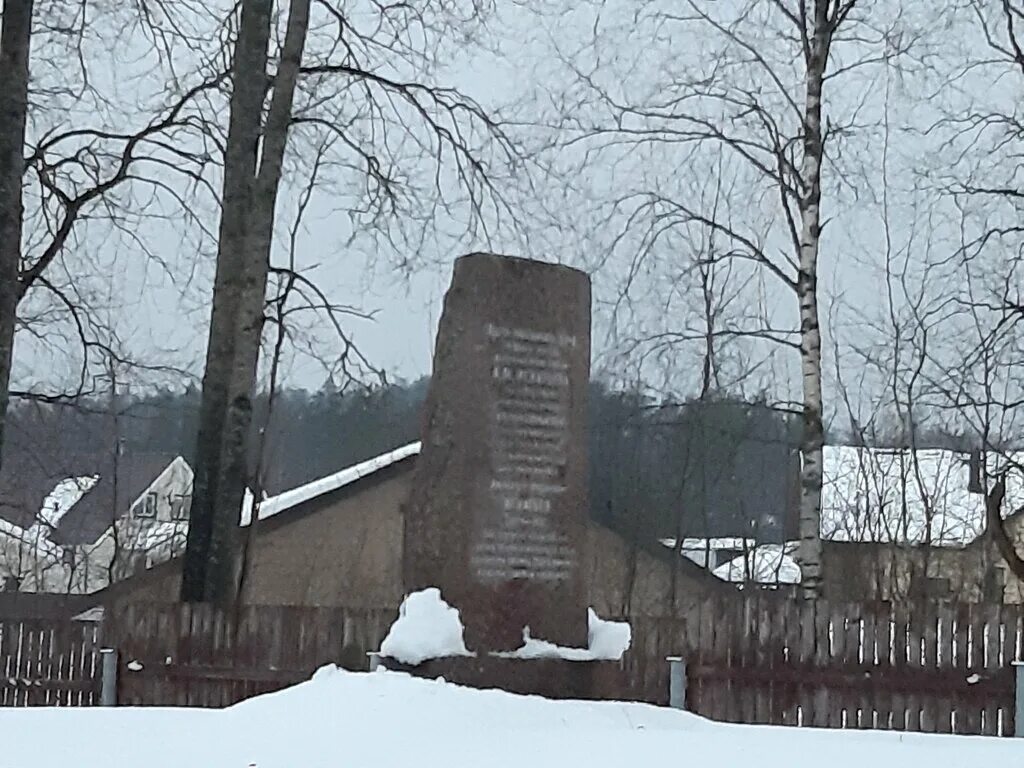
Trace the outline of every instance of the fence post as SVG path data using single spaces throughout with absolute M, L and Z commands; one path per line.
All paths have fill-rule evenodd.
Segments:
M 378 668 L 382 667 L 381 653 L 372 651 L 367 653 L 368 661 L 368 672 L 375 672 Z
M 100 651 L 101 657 L 101 705 L 110 707 L 117 706 L 118 653 L 116 649 L 103 647 Z
M 1024 661 L 1017 660 L 1011 663 L 1015 673 L 1015 678 L 1014 737 L 1024 737 Z
M 685 709 L 687 681 L 686 668 L 686 663 L 682 657 L 667 657 L 670 666 L 669 685 L 669 707 L 683 710 Z

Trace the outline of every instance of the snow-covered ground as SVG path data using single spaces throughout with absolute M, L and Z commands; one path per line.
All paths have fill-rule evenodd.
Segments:
M 625 766 L 720 766 L 724 768 L 914 768 L 922 767 L 971 768 L 982 765 L 1024 766 L 1024 740 L 717 725 L 682 712 L 644 705 L 607 702 L 558 702 L 491 691 L 477 691 L 389 672 L 349 673 L 329 668 L 320 671 L 310 682 L 223 710 L 125 709 L 0 709 L 1 768 L 245 768 L 532 768 L 621 768 Z

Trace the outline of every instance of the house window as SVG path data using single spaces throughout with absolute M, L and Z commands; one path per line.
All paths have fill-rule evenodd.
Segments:
M 140 499 L 133 507 L 133 516 L 140 518 L 155 518 L 157 513 L 157 494 L 152 492 L 146 494 L 144 498 Z
M 190 494 L 175 494 L 170 501 L 170 508 L 172 520 L 185 520 L 189 518 L 191 502 L 191 498 Z

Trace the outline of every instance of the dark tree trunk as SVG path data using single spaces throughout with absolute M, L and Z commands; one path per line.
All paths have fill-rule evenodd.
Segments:
M 20 295 L 19 286 L 23 209 L 22 186 L 29 75 L 29 53 L 31 41 L 32 0 L 7 0 L 4 5 L 0 38 L 0 462 L 8 404 L 17 309 Z
M 182 600 L 191 602 L 216 601 L 212 583 L 230 568 L 236 538 L 215 520 L 229 515 L 237 528 L 245 481 L 245 470 L 233 459 L 232 443 L 237 442 L 239 429 L 247 429 L 250 406 L 251 385 L 240 393 L 237 383 L 240 303 L 246 287 L 247 265 L 246 235 L 257 166 L 263 100 L 266 84 L 267 47 L 270 28 L 271 0 L 247 0 L 242 5 L 239 32 L 232 63 L 229 129 L 225 157 L 222 205 L 210 330 L 203 382 L 192 507 L 182 577 Z M 238 486 L 237 502 L 233 502 L 232 486 Z M 233 509 L 221 509 L 222 504 L 232 505 Z
M 1002 508 L 1005 496 L 1006 484 L 1005 475 L 1000 475 L 991 490 L 985 495 L 986 517 L 986 525 L 989 535 L 996 546 L 997 550 L 1013 575 L 1018 579 L 1024 581 L 1024 560 L 1017 552 L 1014 543 L 1007 532 L 1002 512 Z
M 286 36 L 265 124 L 262 118 L 267 84 L 267 47 L 272 21 L 272 0 L 246 0 L 242 4 L 240 27 L 232 68 L 233 93 L 231 98 L 217 267 L 196 454 L 196 473 L 182 584 L 182 600 L 190 602 L 212 602 L 229 607 L 237 602 L 241 571 L 239 515 L 249 477 L 249 442 L 271 247 L 275 207 L 295 88 L 308 26 L 309 0 L 291 0 Z

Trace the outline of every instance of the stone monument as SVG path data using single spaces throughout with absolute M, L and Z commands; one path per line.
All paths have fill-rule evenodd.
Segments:
M 586 421 L 590 355 L 590 282 L 586 273 L 563 266 L 491 254 L 473 254 L 457 259 L 439 325 L 423 428 L 423 443 L 405 513 L 404 578 L 407 592 L 434 586 L 462 613 L 467 648 L 480 653 L 511 651 L 522 645 L 524 626 L 533 636 L 564 646 L 587 646 L 587 602 L 581 570 L 587 508 Z

